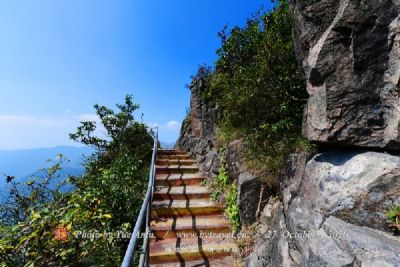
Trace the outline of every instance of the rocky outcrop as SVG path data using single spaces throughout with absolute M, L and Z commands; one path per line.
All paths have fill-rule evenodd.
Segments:
M 365 149 L 372 148 L 400 150 L 400 105 L 399 101 L 400 57 L 400 40 L 399 1 L 346 0 L 328 1 L 294 0 L 291 5 L 293 29 L 296 54 L 307 85 L 307 90 L 310 96 L 304 113 L 303 133 L 311 141 L 330 144 L 342 144 L 348 147 L 319 153 L 310 160 L 308 154 L 292 155 L 289 159 L 286 173 L 281 182 L 279 201 L 267 204 L 262 213 L 258 230 L 259 236 L 254 252 L 246 260 L 246 266 L 400 266 L 400 238 L 389 229 L 385 213 L 390 205 L 400 205 L 400 157 L 379 152 L 372 152 Z
M 229 177 L 232 183 L 236 183 L 238 187 L 238 204 L 241 223 L 246 225 L 250 225 L 256 222 L 259 211 L 269 192 L 265 190 L 259 178 L 244 168 L 244 161 L 241 155 L 241 150 L 243 146 L 243 140 L 235 140 L 228 144 L 224 150 L 215 148 L 215 139 L 218 116 L 218 107 L 214 104 L 206 101 L 201 97 L 201 93 L 208 88 L 203 78 L 198 78 L 193 80 L 190 86 L 191 92 L 191 108 L 190 113 L 183 123 L 180 136 L 176 144 L 177 148 L 189 153 L 196 158 L 199 164 L 201 171 L 205 173 L 210 177 L 214 177 L 218 175 L 222 160 L 224 159 Z
M 220 166 L 220 160 L 219 151 L 215 149 L 214 142 L 216 131 L 218 116 L 218 108 L 215 103 L 211 103 L 203 100 L 201 97 L 201 92 L 206 90 L 206 84 L 204 78 L 198 78 L 193 80 L 190 86 L 191 93 L 190 112 L 182 125 L 180 136 L 177 141 L 175 147 L 189 153 L 196 158 L 202 171 L 213 176 L 217 174 Z
M 288 163 L 288 168 L 286 174 L 281 182 L 282 193 L 281 200 L 268 209 L 268 214 L 261 215 L 262 219 L 270 217 L 260 229 L 260 237 L 254 253 L 247 260 L 247 266 L 400 266 L 400 238 L 393 236 L 386 224 L 385 212 L 388 205 L 400 205 L 400 157 L 376 152 L 341 150 L 335 150 L 316 155 L 306 164 L 308 155 L 304 154 L 291 157 Z
M 321 152 L 313 157 L 306 153 L 290 156 L 285 174 L 280 181 L 279 197 L 269 199 L 266 205 L 261 205 L 265 195 L 259 179 L 245 169 L 239 152 L 242 145 L 240 139 L 230 144 L 225 151 L 215 149 L 214 143 L 219 110 L 215 105 L 202 100 L 200 96 L 205 84 L 201 78 L 194 80 L 190 87 L 192 92 L 190 116 L 184 122 L 177 147 L 197 157 L 203 172 L 217 176 L 222 157 L 226 159 L 227 169 L 232 180 L 238 183 L 239 192 L 238 201 L 241 221 L 249 225 L 259 219 L 257 231 L 258 237 L 254 251 L 246 260 L 246 266 L 374 266 L 400 266 L 400 238 L 392 233 L 386 220 L 385 213 L 390 205 L 400 205 L 400 157 L 380 152 L 373 152 L 368 150 L 400 152 L 400 95 L 400 0 L 339 0 L 335 1 L 293 0 L 291 6 L 295 50 L 310 95 L 304 114 L 303 133 L 309 140 L 317 143 L 341 145 L 339 149 Z
M 400 2 L 389 0 L 339 0 L 335 1 L 327 0 L 318 1 L 304 0 L 295 0 L 292 4 L 292 19 L 296 53 L 307 84 L 307 90 L 310 96 L 304 115 L 303 131 L 305 136 L 312 141 L 399 150 L 400 146 L 399 124 L 400 120 L 399 90 L 400 68 L 400 23 L 399 18 Z

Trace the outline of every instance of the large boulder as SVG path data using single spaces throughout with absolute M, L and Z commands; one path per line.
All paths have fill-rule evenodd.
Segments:
M 239 214 L 241 223 L 246 225 L 250 225 L 256 222 L 257 218 L 258 212 L 260 208 L 262 197 L 262 185 L 260 179 L 248 172 L 240 173 L 238 181 L 238 200 Z
M 301 163 L 307 162 L 305 155 L 293 156 L 289 162 L 288 170 L 282 182 L 282 194 L 281 201 L 275 207 L 272 223 L 262 228 L 254 253 L 247 259 L 247 266 L 400 266 L 400 238 L 393 235 L 387 224 L 384 213 L 390 205 L 400 205 L 400 157 L 376 152 L 358 151 L 334 150 L 315 155 L 305 166 L 301 167 Z
M 400 67 L 400 23 L 399 19 L 400 1 L 396 0 L 319 0 L 294 0 L 291 5 L 293 29 L 296 54 L 307 83 L 307 90 L 310 96 L 305 111 L 303 130 L 304 135 L 311 141 L 391 149 L 396 150 L 400 149 L 400 141 L 399 124 L 400 120 L 399 89 Z

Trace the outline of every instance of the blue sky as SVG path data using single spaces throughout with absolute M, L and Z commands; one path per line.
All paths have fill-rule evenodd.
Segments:
M 272 4 L 267 0 L 263 1 L 191 0 L 57 0 L 18 1 L 9 0 L 0 2 L 0 149 L 13 149 L 47 147 L 73 144 L 68 138 L 68 133 L 73 132 L 80 120 L 93 118 L 93 104 L 97 103 L 112 107 L 123 101 L 125 94 L 132 94 L 141 107 L 138 117 L 144 112 L 144 121 L 150 125 L 159 124 L 161 141 L 174 142 L 178 135 L 181 122 L 189 105 L 190 91 L 184 87 L 190 80 L 190 75 L 194 74 L 199 64 L 206 63 L 211 64 L 216 60 L 215 50 L 221 45 L 216 33 L 226 25 L 243 25 L 248 17 L 262 6 L 269 8 Z

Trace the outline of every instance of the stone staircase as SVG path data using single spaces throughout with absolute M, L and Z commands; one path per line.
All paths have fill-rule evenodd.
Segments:
M 224 217 L 223 207 L 210 200 L 210 190 L 201 183 L 206 179 L 199 171 L 198 165 L 185 153 L 174 150 L 158 150 L 157 159 L 155 189 L 152 207 L 152 213 L 151 230 L 155 237 L 149 244 L 149 262 L 150 266 L 227 266 L 231 267 L 240 266 L 231 255 L 236 249 L 235 241 L 232 239 L 230 223 Z

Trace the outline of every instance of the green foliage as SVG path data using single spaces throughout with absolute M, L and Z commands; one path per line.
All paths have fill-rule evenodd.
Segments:
M 225 192 L 226 186 L 230 183 L 227 171 L 225 167 L 225 160 L 223 159 L 221 159 L 221 166 L 219 169 L 219 173 L 215 180 L 212 182 L 212 186 L 213 190 L 211 193 L 211 196 L 210 196 L 212 200 L 218 200 L 218 198 Z
M 229 178 L 228 173 L 225 166 L 225 161 L 223 158 L 222 161 L 221 166 L 219 170 L 219 174 L 214 181 L 211 186 L 213 190 L 210 197 L 213 201 L 219 200 L 223 201 L 225 205 L 225 212 L 228 218 L 231 223 L 233 231 L 237 233 L 240 229 L 240 224 L 239 209 L 237 204 L 237 200 L 238 196 L 237 187 Z
M 134 224 L 145 193 L 151 150 L 153 141 L 143 124 L 134 120 L 133 112 L 139 107 L 132 102 L 132 96 L 127 96 L 123 105 L 117 105 L 118 113 L 103 106 L 95 106 L 96 111 L 106 130 L 108 138 L 103 139 L 94 135 L 97 126 L 95 122 L 82 122 L 71 138 L 84 144 L 95 147 L 98 151 L 86 162 L 86 173 L 81 177 L 70 177 L 68 181 L 75 188 L 71 192 L 63 193 L 57 188 L 53 190 L 48 187 L 49 182 L 56 177 L 58 172 L 62 167 L 62 162 L 56 162 L 48 169 L 46 177 L 39 177 L 23 185 L 11 180 L 14 185 L 8 201 L 0 207 L 0 257 L 3 263 L 10 266 L 115 266 L 121 262 L 130 236 L 121 237 L 121 232 L 130 233 Z M 58 227 L 64 227 L 68 232 L 68 240 L 62 241 L 54 239 L 54 230 Z
M 249 165 L 267 176 L 263 179 L 272 186 L 276 184 L 276 178 L 283 167 L 288 154 L 297 151 L 311 148 L 301 136 L 302 113 L 308 96 L 305 88 L 305 84 L 299 72 L 293 45 L 288 0 L 280 0 L 273 11 L 267 12 L 261 11 L 248 20 L 244 27 L 235 27 L 228 32 L 226 27 L 219 33 L 222 43 L 221 48 L 217 51 L 218 59 L 215 65 L 215 70 L 211 72 L 201 76 L 205 80 L 202 94 L 204 101 L 214 101 L 220 109 L 222 115 L 218 125 L 217 140 L 217 145 L 222 146 L 234 139 L 244 138 L 247 146 L 246 157 Z
M 229 179 L 227 171 L 225 167 L 225 164 L 221 164 L 221 166 L 219 170 L 219 174 L 217 178 L 218 183 L 222 185 L 223 186 L 224 186 L 228 185 Z
M 388 218 L 389 226 L 394 232 L 400 234 L 400 205 L 396 205 L 398 206 L 393 206 L 389 207 L 388 212 L 387 210 L 386 217 Z
M 236 232 L 240 230 L 240 225 L 239 208 L 237 202 L 238 194 L 237 187 L 235 184 L 231 184 L 229 188 L 226 195 L 226 208 L 225 210 L 228 217 L 231 223 L 234 232 Z
M 286 163 L 288 155 L 291 153 L 298 153 L 304 151 L 315 152 L 315 146 L 311 144 L 298 134 L 283 134 L 280 136 L 265 136 L 260 132 L 257 134 L 251 135 L 252 138 L 245 138 L 245 147 L 243 150 L 244 157 L 246 158 L 246 164 L 249 169 L 253 170 L 253 172 L 261 177 L 263 182 L 271 187 L 275 187 L 277 184 L 277 178 L 284 167 Z
M 0 225 L 9 224 L 16 224 L 20 221 L 26 220 L 30 215 L 30 209 L 35 208 L 39 208 L 44 204 L 58 197 L 59 195 L 60 188 L 63 184 L 59 184 L 54 190 L 50 190 L 50 185 L 53 184 L 56 179 L 60 177 L 59 174 L 63 164 L 69 161 L 61 154 L 57 156 L 56 160 L 49 160 L 47 161 L 53 165 L 46 169 L 42 169 L 43 176 L 31 176 L 28 180 L 23 183 L 19 182 L 15 177 L 7 176 L 7 181 L 11 186 L 7 199 L 3 199 L 0 209 Z
M 265 128 L 274 133 L 286 131 L 301 122 L 303 107 L 307 96 L 303 80 L 298 70 L 292 42 L 290 18 L 287 1 L 279 1 L 277 7 L 273 12 L 257 15 L 248 21 L 244 28 L 234 27 L 228 36 L 224 31 L 220 34 L 223 41 L 222 46 L 217 52 L 219 57 L 216 66 L 216 71 L 210 80 L 210 92 L 218 99 L 222 107 L 224 117 L 233 127 L 245 129 L 250 133 Z
M 217 201 L 219 196 L 220 196 L 221 192 L 220 190 L 215 190 L 215 189 L 211 192 L 210 197 L 213 201 Z
M 147 132 L 146 126 L 142 123 L 135 120 L 133 114 L 139 107 L 139 105 L 133 103 L 133 98 L 129 94 L 125 99 L 125 103 L 116 105 L 120 112 L 117 112 L 104 106 L 94 105 L 96 113 L 105 129 L 108 139 L 97 137 L 93 135 L 97 127 L 96 122 L 92 121 L 81 122 L 81 125 L 78 127 L 76 132 L 70 135 L 71 139 L 80 143 L 91 146 L 97 149 L 99 153 L 104 151 L 108 152 L 100 155 L 105 160 L 116 157 L 119 154 L 123 154 L 125 153 L 139 155 L 141 159 L 149 160 L 151 153 L 151 146 L 152 138 Z

